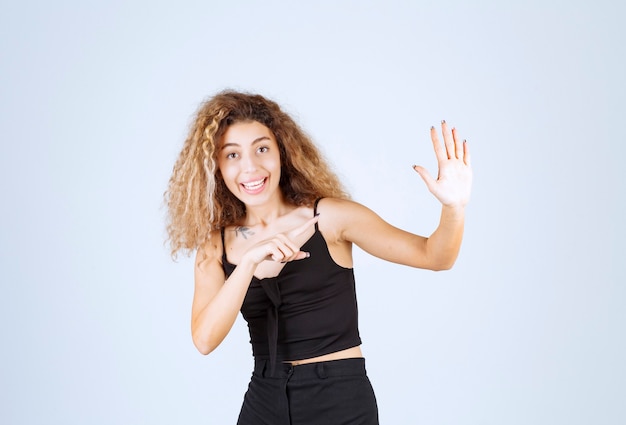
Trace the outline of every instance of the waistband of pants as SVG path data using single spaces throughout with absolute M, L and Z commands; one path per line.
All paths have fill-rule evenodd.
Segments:
M 291 380 L 317 378 L 324 379 L 329 377 L 348 376 L 366 376 L 365 362 L 365 358 L 351 358 L 295 365 L 288 363 L 279 363 L 275 365 L 273 375 L 271 372 L 271 364 L 269 360 L 259 359 L 255 359 L 254 372 L 257 376 L 270 378 L 288 378 Z

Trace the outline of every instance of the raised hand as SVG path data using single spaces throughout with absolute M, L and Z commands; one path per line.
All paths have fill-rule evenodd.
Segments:
M 438 176 L 435 180 L 424 167 L 413 165 L 414 170 L 422 177 L 430 192 L 445 206 L 452 207 L 463 207 L 469 202 L 471 190 L 472 178 L 469 149 L 465 140 L 461 141 L 455 128 L 450 130 L 446 122 L 442 121 L 443 146 L 440 141 L 435 127 L 431 127 L 430 133 L 438 165 Z

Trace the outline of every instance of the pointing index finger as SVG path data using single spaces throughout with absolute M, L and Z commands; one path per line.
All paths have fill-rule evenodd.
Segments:
M 319 217 L 319 213 L 313 217 L 297 227 L 288 232 L 289 237 L 292 238 L 299 236 L 306 232 L 310 227 L 312 225 L 313 225 L 318 222 Z

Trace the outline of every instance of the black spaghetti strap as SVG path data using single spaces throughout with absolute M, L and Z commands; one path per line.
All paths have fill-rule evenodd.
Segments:
M 225 256 L 226 249 L 225 251 L 225 230 L 222 226 L 221 231 L 222 249 Z
M 315 200 L 314 207 L 314 216 L 316 216 L 318 214 L 317 211 L 318 204 L 321 199 L 323 199 L 324 198 L 319 198 Z M 315 230 L 318 231 L 319 231 L 318 224 L 316 221 L 315 226 Z
M 314 215 L 317 215 L 317 209 L 319 201 L 323 198 L 317 198 L 314 203 Z

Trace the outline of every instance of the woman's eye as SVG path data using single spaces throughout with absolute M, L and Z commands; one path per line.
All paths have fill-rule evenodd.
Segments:
M 269 149 L 268 147 L 262 146 L 264 147 L 260 147 L 258 150 L 259 153 L 264 153 L 268 151 Z
M 229 153 L 226 156 L 227 159 L 234 159 L 238 157 L 237 153 L 233 152 Z

